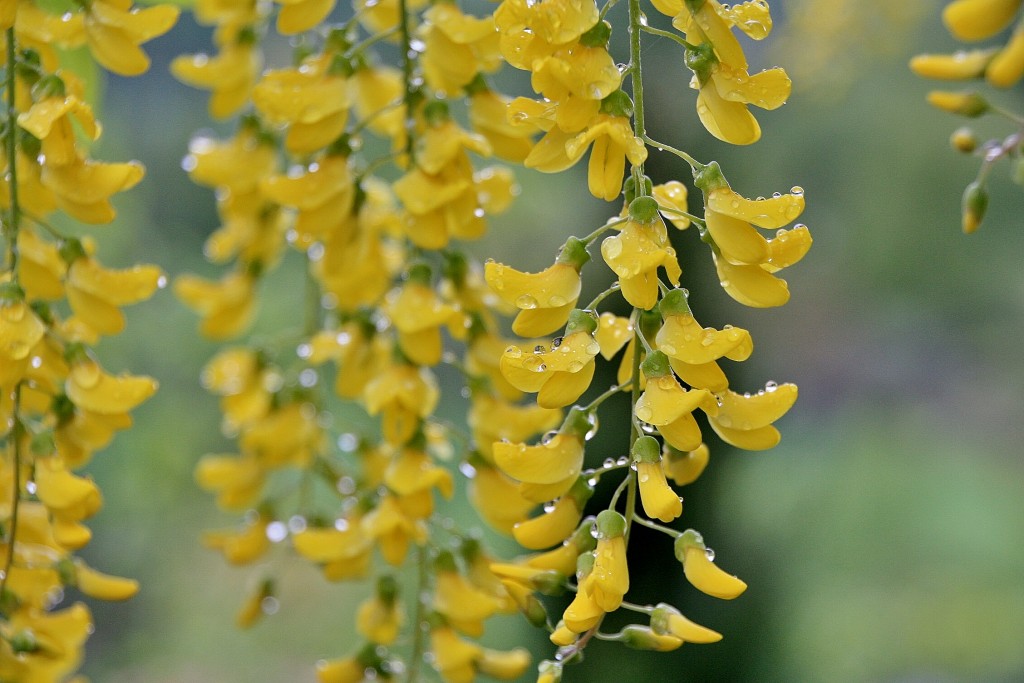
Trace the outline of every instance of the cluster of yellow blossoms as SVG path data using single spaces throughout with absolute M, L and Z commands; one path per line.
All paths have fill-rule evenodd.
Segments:
M 83 522 L 100 510 L 103 496 L 93 479 L 77 472 L 121 430 L 131 426 L 130 411 L 155 393 L 157 383 L 149 377 L 111 374 L 101 367 L 93 350 L 102 337 L 119 334 L 126 323 L 120 308 L 146 299 L 164 282 L 159 268 L 146 265 L 114 270 L 102 265 L 91 237 L 63 235 L 47 221 L 59 210 L 83 224 L 105 224 L 115 218 L 110 196 L 138 184 L 144 173 L 140 163 L 106 163 L 89 157 L 89 144 L 100 136 L 101 128 L 84 96 L 81 78 L 61 65 L 59 50 L 87 45 L 96 62 L 121 76 L 142 74 L 150 63 L 140 44 L 171 29 L 179 12 L 168 5 L 139 10 L 120 0 L 94 0 L 76 5 L 75 11 L 55 14 L 43 3 L 6 1 L 0 4 L 0 27 L 4 32 L 4 113 L 0 118 L 4 171 L 0 191 L 4 253 L 0 279 L 0 680 L 39 683 L 64 680 L 79 668 L 83 645 L 92 630 L 90 610 L 80 600 L 63 606 L 67 590 L 102 600 L 126 600 L 139 589 L 135 580 L 105 575 L 74 555 L 92 536 Z
M 778 108 L 791 92 L 789 78 L 778 67 L 753 74 L 733 29 L 759 40 L 772 28 L 765 1 L 723 5 L 715 0 L 655 1 L 675 31 L 649 26 L 637 0 L 629 1 L 630 62 L 621 66 L 609 51 L 612 6 L 585 0 L 504 0 L 487 16 L 467 15 L 456 3 L 391 0 L 353 3 L 348 20 L 333 22 L 334 2 L 286 0 L 275 14 L 278 33 L 297 36 L 292 66 L 263 70 L 262 39 L 275 15 L 269 4 L 198 0 L 196 18 L 214 27 L 217 54 L 181 56 L 171 67 L 180 80 L 211 91 L 210 113 L 218 119 L 237 115 L 236 131 L 226 139 L 195 137 L 183 165 L 195 182 L 215 189 L 220 223 L 205 245 L 206 256 L 228 270 L 219 280 L 184 274 L 175 281 L 176 293 L 201 316 L 200 331 L 217 340 L 241 339 L 256 325 L 258 288 L 279 265 L 300 262 L 306 277 L 291 329 L 255 334 L 220 351 L 203 370 L 203 385 L 221 398 L 224 433 L 237 444 L 236 452 L 205 455 L 196 477 L 226 511 L 243 514 L 241 525 L 208 533 L 204 540 L 234 564 L 250 564 L 284 548 L 317 565 L 330 582 L 373 577 L 375 589 L 355 613 L 362 645 L 347 656 L 317 663 L 321 683 L 400 677 L 429 663 L 445 681 L 519 677 L 530 664 L 526 650 L 493 651 L 475 642 L 491 616 L 520 611 L 561 649 L 538 667 L 540 681 L 553 682 L 594 637 L 658 651 L 722 638 L 669 605 L 641 606 L 623 601 L 629 589 L 628 538 L 634 522 L 672 535 L 685 577 L 701 591 L 726 599 L 740 595 L 746 584 L 718 568 L 699 533 L 662 527 L 683 513 L 677 487 L 695 481 L 709 461 L 697 408 L 721 440 L 744 449 L 769 449 L 781 438 L 774 424 L 796 401 L 795 385 L 770 383 L 754 394 L 734 391 L 719 360 L 743 361 L 753 353 L 751 334 L 737 327 L 703 327 L 690 310 L 672 233 L 690 228 L 709 249 L 724 291 L 747 307 L 779 307 L 790 295 L 778 272 L 802 259 L 812 242 L 805 225 L 789 226 L 804 209 L 803 189 L 751 200 L 731 189 L 718 166 L 649 139 L 644 130 L 640 39 L 643 32 L 672 37 L 684 50 L 700 119 L 713 136 L 734 144 L 753 144 L 762 133 L 748 106 Z M 493 156 L 550 174 L 573 166 L 589 151 L 589 193 L 608 202 L 626 196 L 620 213 L 585 237 L 568 236 L 549 268 L 531 274 L 491 259 L 480 265 L 463 244 L 484 235 L 488 218 L 505 210 L 518 190 L 507 167 L 480 165 Z M 631 426 L 619 458 L 588 468 L 584 444 L 598 432 L 598 409 L 619 393 L 631 393 Z M 535 553 L 506 562 L 489 556 L 471 525 L 445 515 L 444 501 L 460 490 L 455 469 L 467 477 L 466 494 L 485 522 Z M 687 185 L 675 179 L 655 186 L 642 170 L 649 146 L 671 151 L 689 164 L 704 207 L 702 217 L 689 212 Z M 581 274 L 601 237 L 600 254 L 617 281 L 589 304 L 580 306 Z M 237 616 L 243 627 L 278 607 L 273 575 L 262 575 Z M 495 91 L 489 77 L 505 63 L 529 73 L 536 100 Z M 440 415 L 442 386 L 467 398 L 467 433 Z M 587 400 L 599 355 L 607 361 L 621 354 L 617 383 Z M 613 635 L 599 631 L 604 615 L 624 607 L 644 618 Z M 597 480 L 617 476 L 622 484 L 594 516 Z M 598 307 L 617 291 L 633 310 L 625 317 Z M 511 331 L 532 341 L 523 346 L 504 337 L 501 318 L 514 314 Z M 382 64 L 390 43 L 398 45 L 398 63 Z
M 993 87 L 1007 89 L 1017 85 L 1024 76 L 1024 14 L 1021 0 L 954 0 L 943 9 L 942 18 L 953 37 L 963 42 L 974 43 L 995 38 L 1006 42 L 990 46 L 958 51 L 952 54 L 927 54 L 914 57 L 910 63 L 911 69 L 922 77 L 947 81 L 982 81 Z M 1013 131 L 1003 138 L 980 142 L 974 131 L 966 127 L 959 128 L 952 134 L 950 142 L 955 150 L 980 156 L 982 160 L 977 177 L 965 189 L 962 200 L 962 228 L 965 233 L 973 233 L 979 226 L 986 212 L 989 198 L 985 183 L 995 163 L 1004 157 L 1013 160 L 1013 181 L 1024 185 L 1024 116 L 1007 110 L 990 101 L 976 90 L 950 91 L 930 91 L 927 99 L 932 105 L 950 113 L 971 118 L 992 114 L 1009 120 Z

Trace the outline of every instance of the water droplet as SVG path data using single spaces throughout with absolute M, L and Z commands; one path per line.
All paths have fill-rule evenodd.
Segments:
M 717 419 L 719 424 L 724 427 L 729 428 L 733 425 L 732 419 L 729 415 L 720 414 Z
M 765 386 L 765 391 L 770 393 L 776 391 L 778 388 L 778 383 L 774 381 L 768 381 Z
M 538 303 L 535 297 L 529 294 L 525 294 L 518 297 L 515 303 L 518 308 L 522 310 L 530 310 L 538 307 Z
M 543 511 L 546 515 L 552 513 L 556 509 L 556 505 L 554 501 L 548 501 L 543 506 Z
M 646 423 L 653 418 L 653 411 L 651 407 L 646 404 L 637 407 L 635 412 L 638 419 Z
M 553 430 L 544 434 L 541 438 L 541 444 L 546 446 L 551 445 L 555 438 L 560 432 Z M 523 449 L 525 452 L 525 445 Z
M 309 343 L 304 343 L 297 346 L 296 353 L 299 358 L 306 359 L 310 358 L 312 354 L 312 347 Z
M 265 533 L 267 537 L 271 542 L 276 543 L 282 541 L 287 537 L 288 531 L 287 527 L 283 522 L 275 521 L 266 526 Z
M 568 302 L 563 296 L 553 295 L 549 297 L 547 303 L 548 307 L 555 308 L 565 306 Z
M 612 458 L 607 458 L 603 461 L 602 465 L 604 469 L 612 469 L 615 465 L 615 460 Z
M 30 480 L 25 483 L 25 488 L 26 492 L 30 495 L 35 495 L 37 491 L 37 486 L 36 482 Z
M 596 412 L 589 412 L 586 417 L 589 428 L 584 436 L 584 440 L 587 441 L 591 440 L 597 434 L 599 427 L 599 421 Z
M 602 252 L 606 259 L 615 259 L 620 256 L 623 250 L 623 246 L 620 238 L 616 236 L 611 236 L 602 243 Z
M 158 288 L 162 289 L 166 287 L 168 283 L 166 276 L 162 275 L 158 277 L 157 284 Z
M 31 367 L 37 369 L 41 367 L 43 362 L 42 358 L 39 356 L 33 356 L 30 361 Z
M 459 470 L 466 478 L 471 479 L 475 478 L 476 474 L 476 470 L 468 461 L 463 461 L 458 465 Z
M 799 186 L 793 186 L 790 191 L 790 193 L 796 196 L 802 196 L 804 193 L 804 189 Z
M 552 349 L 560 347 L 564 339 L 564 338 L 560 336 L 554 338 L 551 343 L 551 347 Z
M 657 431 L 655 426 L 647 423 L 641 423 L 641 429 L 644 433 L 649 434 L 653 434 Z
M 705 548 L 705 554 L 708 560 L 713 562 L 715 559 L 715 553 L 713 549 L 709 548 Z
M 639 475 L 637 480 L 641 483 L 646 483 L 650 478 L 650 474 L 645 471 L 644 473 Z
M 617 466 L 626 466 L 631 460 L 626 456 L 620 456 L 616 462 Z
M 299 381 L 300 385 L 306 388 L 310 388 L 316 385 L 318 380 L 318 374 L 314 369 L 307 368 L 300 372 L 299 377 Z
M 512 359 L 520 358 L 522 355 L 522 350 L 518 347 L 513 345 L 506 348 L 504 352 L 505 356 Z

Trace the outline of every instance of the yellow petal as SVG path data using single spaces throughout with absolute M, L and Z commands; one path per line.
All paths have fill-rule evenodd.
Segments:
M 562 433 L 558 433 L 540 444 L 529 446 L 521 443 L 499 442 L 494 445 L 494 455 L 496 464 L 508 475 L 522 482 L 536 484 L 554 484 L 578 475 L 582 466 L 584 453 L 582 444 L 578 438 Z
M 729 263 L 726 259 L 715 257 L 714 260 L 722 287 L 733 299 L 744 305 L 760 308 L 782 306 L 789 300 L 790 295 L 786 281 L 776 277 L 758 265 L 737 265 Z
M 766 199 L 751 200 L 741 196 L 730 188 L 720 188 L 709 192 L 707 199 L 707 208 L 715 212 L 727 215 L 740 220 L 745 221 L 766 229 L 780 228 L 796 219 L 803 211 L 805 204 L 804 193 L 799 187 L 787 194 L 782 194 Z
M 572 496 L 563 496 L 549 509 L 539 516 L 517 523 L 513 528 L 513 537 L 524 547 L 530 549 L 544 549 L 560 543 L 570 536 L 580 522 L 582 512 Z
M 715 418 L 709 418 L 709 423 L 722 440 L 736 447 L 748 450 L 766 450 L 772 448 L 780 442 L 781 436 L 779 432 L 772 424 L 752 430 L 743 430 L 724 427 Z
M 139 582 L 133 579 L 107 575 L 82 563 L 77 565 L 75 574 L 78 588 L 88 596 L 98 599 L 112 601 L 126 600 L 134 596 L 139 591 Z
M 690 545 L 685 549 L 683 562 L 685 575 L 688 581 L 697 589 L 711 596 L 726 599 L 734 599 L 744 592 L 747 586 L 743 581 L 736 577 L 727 573 L 717 566 L 709 556 L 706 549 L 697 545 Z
M 1001 31 L 1014 19 L 1021 4 L 1021 0 L 955 0 L 944 8 L 942 15 L 943 21 L 956 39 L 966 41 L 983 40 Z

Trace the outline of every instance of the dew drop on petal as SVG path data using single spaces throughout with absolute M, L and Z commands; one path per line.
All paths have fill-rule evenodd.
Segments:
M 515 303 L 516 307 L 522 310 L 528 310 L 535 309 L 539 306 L 536 298 L 529 294 L 525 294 L 518 297 Z
M 705 548 L 705 554 L 708 560 L 713 562 L 715 559 L 715 553 L 713 549 L 709 548 Z

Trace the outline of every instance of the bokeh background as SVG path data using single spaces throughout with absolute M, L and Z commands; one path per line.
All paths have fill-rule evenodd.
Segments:
M 912 54 L 956 48 L 938 21 L 939 2 L 774 1 L 776 29 L 765 45 L 745 43 L 753 67 L 786 66 L 798 84 L 787 106 L 759 115 L 764 139 L 750 148 L 729 148 L 711 139 L 697 123 L 680 49 L 664 39 L 645 40 L 645 79 L 651 136 L 720 162 L 734 188 L 750 197 L 804 186 L 815 248 L 787 274 L 793 300 L 781 310 L 746 310 L 723 295 L 693 231 L 677 235 L 692 304 L 705 325 L 740 324 L 753 332 L 756 353 L 731 371 L 735 388 L 755 390 L 769 380 L 797 382 L 801 393 L 796 408 L 780 422 L 784 441 L 769 453 L 738 452 L 709 437 L 713 462 L 701 480 L 685 490 L 684 524 L 702 531 L 724 567 L 751 585 L 740 600 L 721 602 L 690 589 L 664 540 L 638 532 L 632 551 L 636 602 L 667 600 L 727 636 L 721 643 L 654 655 L 596 643 L 566 680 L 765 681 L 1024 681 L 1024 291 L 1022 197 L 1005 164 L 993 174 L 989 215 L 977 235 L 959 232 L 960 193 L 976 172 L 978 161 L 953 152 L 945 141 L 960 121 L 923 103 L 929 86 L 905 68 Z M 216 402 L 199 388 L 199 370 L 216 348 L 195 335 L 196 319 L 166 291 L 130 311 L 128 332 L 99 349 L 106 367 L 149 373 L 161 380 L 160 394 L 136 412 L 137 423 L 89 466 L 106 498 L 84 557 L 97 568 L 141 579 L 142 592 L 127 604 L 92 604 L 97 623 L 84 671 L 96 683 L 247 682 L 312 681 L 314 661 L 353 649 L 352 610 L 367 590 L 366 584 L 327 584 L 315 570 L 281 552 L 259 567 L 231 568 L 198 542 L 201 529 L 232 524 L 193 483 L 192 470 L 201 454 L 231 449 L 219 432 Z M 216 220 L 210 193 L 190 184 L 179 164 L 192 134 L 207 127 L 205 96 L 171 80 L 166 65 L 175 54 L 209 50 L 209 32 L 185 19 L 170 35 L 152 43 L 153 69 L 142 79 L 105 78 L 101 114 L 107 132 L 97 158 L 140 158 L 149 169 L 144 183 L 119 201 L 119 224 L 100 236 L 105 263 L 156 262 L 172 277 L 186 271 L 214 275 L 200 251 Z M 589 197 L 581 168 L 558 179 L 521 172 L 522 197 L 474 250 L 531 271 L 545 266 L 568 233 L 583 235 L 605 220 L 609 206 Z M 247 588 L 271 570 L 279 578 L 280 611 L 247 632 L 236 631 L 233 618 Z M 264 285 L 263 329 L 284 323 L 301 294 L 301 274 L 287 264 Z M 491 623 L 486 641 L 500 646 L 522 640 L 542 658 L 552 650 L 514 615 Z M 594 463 L 623 453 L 626 423 L 604 416 L 600 436 L 589 445 Z M 647 167 L 655 182 L 688 177 L 688 169 L 655 152 Z M 611 277 L 599 260 L 584 271 L 589 294 L 602 290 Z M 1024 107 L 1019 87 L 999 100 L 1020 112 Z M 444 407 L 454 417 L 465 406 Z

